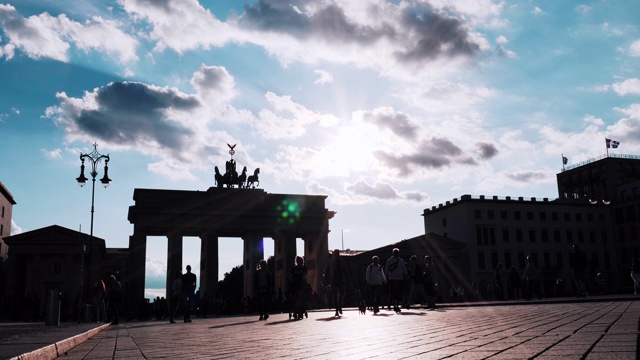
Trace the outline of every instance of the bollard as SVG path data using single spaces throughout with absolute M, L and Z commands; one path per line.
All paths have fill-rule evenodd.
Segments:
M 61 297 L 61 293 L 56 291 L 51 290 L 49 294 L 49 298 L 47 303 L 45 325 L 48 326 L 60 326 L 60 319 Z

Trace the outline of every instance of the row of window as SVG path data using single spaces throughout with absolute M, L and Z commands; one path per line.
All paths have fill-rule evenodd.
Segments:
M 513 266 L 517 269 L 524 270 L 526 266 L 526 257 L 531 256 L 535 264 L 542 270 L 555 268 L 558 269 L 568 268 L 569 264 L 568 255 L 560 252 L 555 253 L 555 260 L 552 264 L 552 254 L 548 252 L 542 253 L 542 259 L 538 259 L 538 253 L 531 253 L 517 252 L 515 262 L 512 257 L 512 253 L 507 251 L 503 253 L 501 260 L 498 252 L 493 252 L 489 253 L 489 260 L 485 251 L 477 251 L 477 262 L 479 270 L 495 269 L 499 263 L 503 263 L 503 269 L 508 270 Z M 599 269 L 600 263 L 598 253 L 593 252 L 589 261 L 589 267 L 595 269 Z M 605 256 L 604 259 L 606 268 L 610 268 L 610 259 Z M 490 264 L 486 263 L 488 259 Z
M 519 229 L 503 228 L 501 232 L 501 239 L 503 243 L 509 243 L 512 239 L 516 242 L 521 243 L 526 241 L 533 244 L 539 240 L 543 243 L 547 243 L 552 242 L 561 244 L 563 232 L 557 229 L 553 230 L 543 229 L 526 229 L 528 230 Z M 586 231 L 580 229 L 576 230 L 568 230 L 564 231 L 564 236 L 565 242 L 570 244 L 575 242 L 582 243 L 588 242 L 593 243 L 597 243 L 597 232 L 593 230 Z M 476 227 L 476 244 L 479 246 L 495 246 L 497 241 L 496 226 L 484 226 L 480 225 Z M 630 226 L 628 236 L 619 236 L 618 240 L 623 243 L 625 239 L 637 239 L 637 231 L 635 226 Z M 607 232 L 603 229 L 600 233 L 599 237 L 602 243 L 607 242 Z
M 509 218 L 507 210 L 500 210 L 499 212 L 500 220 L 522 220 L 526 217 L 527 220 L 535 220 L 535 215 L 534 211 L 524 211 L 516 210 L 511 213 L 513 213 L 511 219 Z M 563 212 L 562 221 L 569 222 L 573 221 L 580 222 L 584 221 L 583 213 L 574 213 L 572 217 L 570 212 Z M 486 211 L 486 218 L 490 220 L 496 219 L 496 211 L 491 209 Z M 474 211 L 474 217 L 477 221 L 483 219 L 482 212 L 479 208 Z M 548 213 L 544 211 L 538 211 L 538 220 L 546 221 Z M 560 214 L 557 212 L 551 212 L 551 217 L 549 218 L 553 221 L 560 221 Z M 589 223 L 594 221 L 594 213 L 586 213 L 586 219 Z M 600 214 L 599 218 L 600 222 L 604 220 L 604 214 Z M 443 219 L 443 226 L 446 226 L 446 219 Z

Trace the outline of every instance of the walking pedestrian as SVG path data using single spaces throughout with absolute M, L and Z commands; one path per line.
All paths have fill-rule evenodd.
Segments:
M 436 307 L 435 303 L 437 298 L 436 284 L 434 278 L 434 265 L 432 261 L 430 256 L 426 255 L 424 259 L 425 263 L 421 275 L 423 287 L 425 292 L 427 296 L 427 309 L 435 309 Z
M 340 253 L 339 249 L 333 249 L 332 256 L 329 260 L 325 268 L 323 276 L 326 283 L 328 283 L 331 289 L 331 299 L 336 310 L 335 316 L 339 316 L 343 313 L 342 304 L 344 300 L 346 287 L 350 282 L 349 272 L 345 262 L 339 257 Z
M 504 300 L 504 296 L 502 278 L 502 267 L 503 267 L 502 263 L 498 263 L 498 264 L 494 270 L 494 284 L 495 300 L 500 300 L 498 301 Z
M 385 265 L 385 270 L 389 285 L 390 297 L 396 313 L 400 313 L 401 309 L 404 279 L 408 276 L 407 264 L 399 255 L 400 252 L 398 248 L 394 248 L 392 252 L 392 256 L 388 259 Z
M 520 293 L 521 283 L 520 276 L 516 270 L 515 266 L 511 266 L 508 278 L 508 291 L 510 300 L 518 300 L 520 297 Z
M 271 293 L 273 292 L 272 275 L 268 268 L 266 260 L 260 260 L 260 261 L 257 267 L 257 272 L 255 276 L 255 284 L 257 300 L 257 304 L 259 312 L 259 320 L 266 320 L 270 317 L 267 312 L 268 308 L 268 303 L 271 298 Z
M 191 322 L 191 314 L 193 305 L 195 300 L 194 293 L 196 288 L 197 278 L 195 274 L 191 272 L 191 266 L 187 264 L 186 269 L 186 273 L 182 275 L 181 282 L 182 287 L 181 292 L 182 297 L 184 306 L 183 309 L 183 317 L 185 323 Z
M 571 260 L 570 264 L 573 272 L 573 278 L 576 289 L 576 297 L 586 297 L 586 287 L 585 283 L 587 263 L 587 259 L 585 254 L 580 248 L 578 244 L 573 244 L 573 251 L 571 254 Z
M 293 296 L 292 302 L 294 308 L 289 310 L 292 311 L 294 319 L 302 319 L 307 313 L 306 306 L 307 308 L 307 276 L 308 270 L 305 264 L 304 258 L 301 256 L 295 256 L 294 265 L 291 270 L 290 275 L 290 286 Z
M 171 285 L 172 293 L 170 304 L 169 316 L 170 318 L 170 323 L 175 323 L 174 319 L 179 307 L 182 297 L 181 293 L 182 287 L 182 274 L 179 270 L 175 275 Z
M 102 280 L 98 280 L 95 284 L 92 293 L 93 306 L 94 312 L 95 322 L 97 323 L 102 321 L 107 323 L 107 318 L 105 300 L 107 293 L 105 284 Z
M 109 306 L 109 316 L 112 325 L 119 325 L 119 305 L 122 299 L 121 283 L 116 279 L 115 275 L 111 275 L 108 279 L 107 291 L 107 295 Z
M 525 298 L 527 300 L 531 300 L 534 292 L 538 295 L 539 299 L 542 299 L 542 292 L 540 288 L 539 277 L 537 266 L 530 255 L 526 257 L 527 263 L 523 277 L 523 279 L 525 282 L 525 289 L 526 293 Z
M 639 296 L 640 292 L 640 258 L 636 257 L 634 257 L 632 261 L 631 272 L 631 276 L 634 282 L 634 294 Z
M 372 256 L 372 263 L 368 266 L 366 271 L 365 278 L 368 289 L 370 296 L 370 304 L 373 308 L 374 315 L 379 312 L 379 308 L 380 298 L 382 294 L 384 283 L 385 285 L 387 281 L 383 270 L 379 263 L 379 256 Z

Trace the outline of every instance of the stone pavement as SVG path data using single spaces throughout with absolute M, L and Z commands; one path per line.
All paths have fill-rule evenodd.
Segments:
M 344 312 L 343 316 L 335 317 L 328 311 L 310 311 L 308 319 L 290 321 L 287 314 L 274 314 L 266 321 L 258 321 L 257 316 L 242 316 L 219 318 L 194 318 L 193 322 L 172 324 L 156 321 L 123 323 L 106 328 L 60 357 L 65 360 L 88 359 L 211 359 L 246 358 L 269 359 L 279 358 L 296 359 L 583 359 L 638 359 L 640 302 L 632 300 L 595 302 L 531 303 L 508 304 L 499 306 L 444 306 L 432 311 L 424 309 L 403 310 L 401 314 L 384 310 L 376 316 L 369 312 L 362 316 L 354 308 Z

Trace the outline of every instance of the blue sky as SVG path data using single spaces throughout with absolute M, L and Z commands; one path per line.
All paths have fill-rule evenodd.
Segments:
M 78 188 L 79 154 L 90 152 L 96 142 L 100 153 L 110 154 L 109 175 L 114 181 L 107 189 L 96 187 L 94 235 L 106 239 L 108 247 L 126 247 L 133 229 L 126 216 L 135 188 L 204 190 L 213 185 L 213 166 L 222 167 L 229 158 L 227 144 L 236 144 L 234 159 L 250 171 L 260 167 L 261 188 L 270 193 L 327 194 L 327 207 L 337 213 L 330 223 L 329 246 L 367 250 L 424 233 L 421 210 L 466 194 L 556 198 L 555 174 L 562 169 L 561 153 L 573 164 L 605 154 L 605 136 L 621 142 L 615 153 L 640 154 L 640 9 L 636 1 L 561 1 L 419 0 L 408 1 L 352 0 L 276 0 L 248 1 L 144 0 L 0 1 L 0 137 L 2 145 L 0 179 L 15 197 L 12 235 L 55 224 L 89 233 L 91 188 Z M 166 239 L 150 238 L 147 265 L 147 294 L 156 294 L 164 282 Z M 220 275 L 241 263 L 241 240 L 220 239 Z M 185 262 L 197 268 L 197 240 L 185 239 Z

